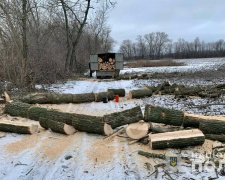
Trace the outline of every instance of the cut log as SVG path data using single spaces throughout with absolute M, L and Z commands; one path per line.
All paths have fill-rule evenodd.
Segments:
M 76 116 L 76 114 L 69 113 L 63 112 L 58 111 L 53 109 L 48 109 L 50 110 L 47 110 L 45 118 L 59 122 L 66 123 L 64 124 L 72 125 L 72 122 L 73 118 L 77 117 Z
M 7 104 L 6 102 L 5 109 L 5 113 L 8 114 L 12 115 L 13 116 L 18 116 L 27 118 L 28 114 L 28 111 L 32 105 L 26 103 L 18 102 L 8 102 Z
M 144 117 L 145 121 L 153 122 L 166 124 L 168 125 L 181 126 L 183 122 L 184 114 L 184 112 L 179 110 L 170 109 L 162 107 L 154 106 L 150 105 L 146 105 L 145 110 L 145 112 Z
M 205 138 L 208 139 L 216 141 L 225 142 L 225 135 L 221 135 L 211 134 L 205 134 Z
M 200 115 L 199 115 L 184 113 L 184 117 L 183 126 L 186 127 L 192 127 L 199 128 L 199 123 L 200 119 L 201 119 L 203 118 L 204 120 L 204 116 Z
M 38 125 L 28 124 L 24 124 L 26 123 L 11 121 L 1 120 L 0 123 L 0 131 L 16 133 L 25 134 L 34 134 L 38 129 Z
M 199 129 L 205 134 L 225 134 L 225 117 L 208 116 L 201 116 L 200 122 L 199 125 Z
M 95 102 L 99 102 L 103 101 L 103 98 L 106 97 L 109 99 L 107 100 L 113 100 L 114 99 L 114 95 L 113 92 L 109 91 L 110 92 L 103 92 L 95 93 Z
M 44 118 L 45 117 L 41 117 L 40 116 L 39 121 L 40 126 L 47 130 L 48 128 L 49 130 L 48 123 L 48 119 Z
M 127 136 L 131 138 L 132 139 L 140 139 L 144 137 L 148 134 L 149 126 L 151 125 L 148 123 L 143 122 L 145 121 L 138 121 L 140 122 L 130 124 L 126 129 L 126 132 Z
M 110 125 L 111 125 L 113 129 L 120 126 L 137 122 L 143 119 L 143 117 L 140 106 L 139 106 L 126 110 L 119 112 L 112 113 L 110 114 L 104 115 L 104 122 L 105 122 Z
M 48 119 L 47 121 L 48 127 L 49 128 L 54 132 L 60 133 L 68 135 L 71 135 L 75 133 L 76 131 L 74 127 L 61 122 L 58 122 L 51 120 Z
M 151 121 L 150 126 L 150 131 L 156 133 L 162 133 L 169 132 L 178 131 L 182 129 L 180 126 L 176 126 L 168 125 L 160 123 L 152 123 Z
M 0 104 L 1 104 L 5 103 L 5 99 L 4 99 L 0 97 Z
M 125 89 L 108 89 L 108 92 L 110 92 L 110 91 L 114 93 L 114 95 L 119 95 L 120 97 L 124 97 L 125 95 Z
M 48 110 L 45 108 L 37 107 L 33 106 L 35 107 L 30 107 L 29 109 L 27 118 L 34 120 L 39 121 L 39 118 L 42 117 L 46 117 L 47 113 Z
M 171 86 L 169 82 L 168 81 L 164 81 L 162 84 L 158 85 L 158 86 L 155 92 L 153 93 L 157 94 L 161 91 L 164 90 L 165 87 L 167 87 Z
M 79 114 L 74 114 L 75 117 L 72 120 L 72 124 L 75 129 L 79 131 L 83 131 L 91 133 L 99 134 L 103 135 L 107 135 L 107 136 L 113 133 L 113 130 L 110 125 L 103 122 L 103 118 L 101 117 L 95 116 L 91 116 Z
M 10 102 L 11 101 L 10 97 L 6 91 L 4 91 L 5 102 Z
M 88 102 L 92 102 L 96 99 L 95 98 L 93 93 L 79 94 L 67 94 L 49 93 L 37 93 L 33 94 L 30 94 L 26 96 L 22 99 L 22 101 L 27 103 L 34 104 L 38 103 L 39 104 L 52 104 L 69 103 L 79 103 Z
M 197 129 L 192 129 L 194 130 L 187 130 L 171 132 L 164 133 L 152 134 L 149 135 L 150 146 L 152 149 L 156 149 L 175 148 L 180 148 L 188 146 L 192 146 L 201 145 L 203 144 L 205 140 L 205 136 L 204 135 L 201 131 Z
M 95 97 L 94 93 L 86 93 L 82 94 L 74 94 L 72 95 L 73 99 L 72 103 L 80 103 L 91 102 L 95 101 Z
M 136 90 L 133 90 L 129 92 L 129 97 L 130 99 L 137 98 L 149 97 L 152 96 L 152 91 L 149 89 L 140 89 Z

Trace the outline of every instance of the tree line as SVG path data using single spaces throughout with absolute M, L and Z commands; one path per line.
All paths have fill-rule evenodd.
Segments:
M 92 0 L 1 0 L 0 5 L 0 78 L 11 82 L 20 87 L 34 88 L 35 83 L 52 83 L 59 79 L 72 76 L 76 73 L 82 72 L 88 68 L 89 54 L 104 53 L 109 51 L 113 48 L 114 41 L 110 35 L 111 31 L 110 27 L 107 23 L 108 13 L 114 7 L 115 3 L 109 0 L 100 0 L 96 1 Z
M 221 57 L 225 56 L 225 43 L 223 39 L 213 42 L 209 42 L 201 41 L 199 37 L 195 38 L 193 42 L 189 42 L 185 40 L 180 38 L 174 43 L 169 37 L 169 35 L 164 32 L 152 32 L 154 33 L 145 34 L 144 36 L 138 35 L 136 39 L 136 42 L 132 42 L 132 41 L 128 39 L 123 41 L 120 47 L 119 51 L 124 54 L 125 59 L 149 59 L 172 58 L 176 59 L 191 58 L 202 58 L 217 57 Z

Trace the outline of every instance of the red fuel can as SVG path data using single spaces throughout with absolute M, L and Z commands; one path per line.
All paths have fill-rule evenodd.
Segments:
M 115 95 L 115 102 L 119 102 L 119 95 Z

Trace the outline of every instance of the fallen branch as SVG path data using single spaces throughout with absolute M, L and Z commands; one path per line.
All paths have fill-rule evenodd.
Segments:
M 121 128 L 114 132 L 110 135 L 103 138 L 104 139 L 109 139 L 107 138 L 118 136 L 116 135 L 120 134 L 120 131 L 121 133 L 124 129 L 124 127 Z
M 139 152 L 138 150 L 138 154 L 144 156 L 148 158 L 153 158 L 166 159 L 166 158 L 165 154 L 158 154 L 145 152 L 140 150 Z

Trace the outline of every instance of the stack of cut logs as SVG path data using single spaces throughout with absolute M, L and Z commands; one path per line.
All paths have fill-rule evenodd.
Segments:
M 108 70 L 115 69 L 115 59 L 109 58 L 108 61 L 103 61 L 103 59 L 99 57 L 98 60 L 98 66 L 99 70 Z

